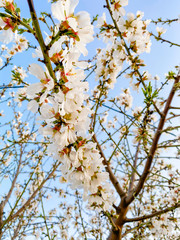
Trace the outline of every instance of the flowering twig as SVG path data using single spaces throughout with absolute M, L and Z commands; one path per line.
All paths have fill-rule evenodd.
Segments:
M 126 50 L 129 57 L 132 58 L 132 55 L 129 48 L 128 47 L 125 41 L 119 28 L 118 25 L 113 16 L 113 11 L 112 13 L 111 7 L 109 1 L 110 0 L 106 0 L 107 8 L 110 14 L 112 20 L 114 24 L 115 28 L 117 31 L 121 40 L 123 41 L 123 44 Z M 137 74 L 145 90 L 147 89 L 147 87 L 144 81 L 143 76 L 137 68 L 135 71 Z M 157 109 L 158 109 L 155 103 L 153 101 L 152 103 L 156 110 Z
M 150 33 L 157 41 L 161 41 L 163 44 L 164 42 L 170 44 L 170 47 L 175 46 L 180 47 L 180 44 L 174 43 L 159 36 L 157 36 L 151 32 Z
M 160 18 L 157 19 L 159 20 L 151 20 L 151 23 L 153 23 L 157 25 L 158 23 L 165 24 L 169 24 L 170 26 L 171 23 L 179 21 L 179 19 L 178 18 L 172 19 L 163 20 Z
M 128 222 L 133 222 L 140 221 L 152 218 L 168 212 L 180 207 L 180 203 L 175 204 L 174 206 L 168 207 L 164 209 L 157 211 L 156 211 L 151 214 L 146 215 L 134 218 L 126 218 L 125 220 L 126 224 Z
M 51 77 L 55 80 L 56 78 L 52 67 L 48 53 L 48 51 L 46 45 L 45 45 L 43 37 L 41 31 L 37 17 L 34 7 L 33 0 L 27 0 L 28 2 L 29 7 L 32 19 L 33 24 L 36 32 L 36 37 L 38 41 L 41 48 L 41 49 L 44 59 L 45 64 L 48 70 Z
M 150 171 L 151 165 L 156 151 L 158 146 L 158 142 L 160 137 L 162 133 L 163 128 L 166 120 L 166 117 L 168 113 L 171 103 L 176 91 L 175 85 L 178 83 L 180 79 L 180 75 L 176 76 L 178 77 L 175 77 L 174 83 L 172 87 L 171 91 L 165 105 L 164 110 L 160 119 L 159 124 L 154 137 L 151 148 L 149 154 L 147 158 L 146 164 L 144 168 L 144 170 L 141 176 L 137 185 L 134 190 L 126 199 L 126 204 L 129 205 L 139 193 L 142 189 L 146 179 Z

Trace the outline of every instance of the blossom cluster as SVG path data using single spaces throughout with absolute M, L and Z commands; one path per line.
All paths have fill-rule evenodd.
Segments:
M 80 54 L 87 55 L 86 44 L 93 40 L 93 27 L 90 21 L 90 15 L 86 12 L 73 13 L 78 1 L 74 0 L 61 0 L 52 4 L 52 14 L 58 21 L 54 29 L 54 35 L 47 36 L 45 43 L 50 46 L 49 51 L 49 56 L 53 67 L 54 65 L 55 78 L 52 77 L 47 69 L 44 70 L 40 65 L 34 63 L 29 66 L 29 73 L 32 74 L 40 80 L 38 83 L 31 84 L 26 88 L 19 91 L 19 99 L 22 100 L 26 98 L 29 99 L 28 109 L 34 112 L 38 111 L 40 114 L 38 120 L 42 121 L 39 131 L 42 135 L 49 138 L 51 143 L 48 148 L 48 153 L 61 162 L 60 170 L 62 174 L 61 181 L 66 181 L 70 183 L 72 188 L 82 188 L 84 191 L 84 199 L 89 199 L 89 204 L 93 207 L 101 207 L 105 210 L 109 210 L 109 204 L 112 204 L 112 198 L 110 203 L 109 186 L 107 185 L 108 175 L 104 169 L 103 160 L 98 152 L 96 144 L 89 140 L 87 132 L 90 128 L 90 120 L 89 115 L 92 113 L 88 104 L 85 105 L 85 100 L 87 99 L 88 83 L 83 81 L 85 78 L 84 70 L 89 65 L 84 61 L 79 61 Z M 34 56 L 43 57 L 40 48 L 37 48 Z M 52 38 L 56 38 L 56 41 L 52 43 Z
M 139 58 L 139 54 L 145 52 L 149 53 L 151 44 L 150 37 L 150 33 L 146 30 L 151 20 L 142 20 L 144 14 L 138 10 L 135 16 L 132 12 L 127 14 L 127 19 L 125 19 L 125 11 L 123 7 L 127 5 L 129 1 L 117 0 L 112 2 L 111 6 L 112 16 L 114 20 L 114 24 L 107 24 L 105 12 L 98 20 L 97 27 L 101 28 L 99 36 L 103 38 L 104 42 L 108 43 L 106 48 L 102 50 L 98 50 L 97 62 L 96 75 L 96 79 L 103 78 L 103 81 L 105 81 L 108 88 L 113 88 L 119 73 L 122 69 L 124 64 L 126 63 L 134 70 L 133 74 L 127 75 L 131 79 L 133 75 L 137 69 L 134 69 L 135 66 L 144 66 L 142 61 Z
M 3 44 L 1 46 L 1 53 L 2 57 L 6 59 L 6 62 L 9 62 L 9 58 L 10 59 L 16 54 L 24 51 L 28 49 L 28 42 L 26 38 L 21 34 L 17 31 L 19 22 L 14 18 L 15 15 L 18 19 L 16 11 L 16 5 L 15 5 L 13 0 L 1 0 L 0 3 L 0 7 L 3 7 L 6 13 L 2 13 L 2 15 L 0 19 L 0 29 L 1 31 L 0 36 L 0 40 Z M 3 59 L 1 58 L 0 58 L 0 64 L 2 67 L 3 63 Z M 9 46 L 7 45 L 12 44 Z

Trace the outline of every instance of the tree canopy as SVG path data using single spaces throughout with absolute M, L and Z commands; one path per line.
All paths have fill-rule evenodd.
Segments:
M 0 88 L 0 129 L 0 181 L 1 185 L 0 216 L 0 239 L 31 239 L 68 240 L 85 239 L 132 240 L 150 239 L 159 240 L 167 239 L 178 240 L 180 235 L 179 211 L 180 205 L 180 171 L 179 167 L 180 143 L 180 115 L 179 110 L 180 68 L 177 63 L 173 68 L 168 59 L 158 56 L 162 63 L 169 63 L 169 69 L 159 77 L 146 62 L 146 57 L 157 42 L 159 48 L 165 45 L 168 52 L 170 48 L 179 52 L 180 43 L 165 37 L 171 27 L 179 27 L 180 17 L 168 18 L 147 19 L 145 14 L 138 9 L 135 13 L 127 12 L 128 0 L 105 0 L 97 3 L 101 10 L 94 7 L 92 17 L 87 10 L 77 11 L 79 0 L 62 0 L 40 1 L 34 5 L 33 0 L 20 2 L 12 0 L 0 0 L 0 39 L 1 43 L 0 66 L 2 77 Z

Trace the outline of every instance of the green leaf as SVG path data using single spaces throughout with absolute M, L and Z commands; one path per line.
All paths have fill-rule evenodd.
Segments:
M 25 24 L 29 24 L 32 20 L 31 18 L 22 18 L 22 20 Z
M 18 31 L 19 34 L 22 34 L 27 31 L 24 29 L 19 28 Z

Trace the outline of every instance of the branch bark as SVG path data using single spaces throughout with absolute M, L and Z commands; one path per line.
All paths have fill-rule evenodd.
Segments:
M 142 189 L 148 175 L 149 174 L 153 159 L 158 146 L 158 142 L 162 133 L 163 128 L 165 123 L 168 112 L 176 90 L 176 85 L 180 80 L 180 75 L 179 73 L 177 77 L 176 77 L 170 93 L 167 99 L 165 107 L 159 122 L 158 127 L 155 134 L 150 151 L 148 157 L 147 155 L 147 160 L 145 165 L 144 170 L 140 178 L 138 183 L 133 192 L 127 196 L 126 200 L 126 204 L 128 205 L 132 202 Z
M 156 211 L 155 212 L 151 214 L 138 217 L 134 218 L 129 218 L 125 219 L 126 224 L 128 222 L 133 222 L 140 221 L 152 218 L 153 217 L 158 216 L 162 214 L 166 213 L 170 211 L 174 211 L 173 210 L 180 207 L 180 203 L 175 204 L 174 206 L 168 207 L 162 210 Z

